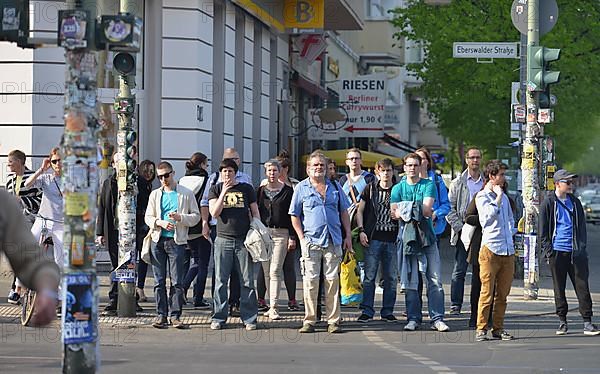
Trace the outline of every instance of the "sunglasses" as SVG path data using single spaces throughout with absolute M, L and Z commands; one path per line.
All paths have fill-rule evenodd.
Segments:
M 169 177 L 172 173 L 172 171 L 161 175 L 157 175 L 157 178 L 163 180 L 161 179 L 165 179 L 169 178 Z
M 58 164 L 61 160 L 62 159 L 54 159 L 50 161 L 52 162 L 50 163 L 54 164 Z
M 573 182 L 570 180 L 559 180 L 560 183 L 566 183 L 567 185 L 571 185 Z

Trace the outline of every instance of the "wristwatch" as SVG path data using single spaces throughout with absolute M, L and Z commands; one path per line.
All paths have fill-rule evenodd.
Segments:
M 361 225 L 361 227 L 358 227 L 359 234 L 360 233 L 364 233 L 364 229 Z

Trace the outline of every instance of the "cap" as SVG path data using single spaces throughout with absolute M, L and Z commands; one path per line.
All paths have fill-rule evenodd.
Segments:
M 567 180 L 578 177 L 577 176 L 577 175 L 573 173 L 570 173 L 564 169 L 560 169 L 554 173 L 554 180 Z

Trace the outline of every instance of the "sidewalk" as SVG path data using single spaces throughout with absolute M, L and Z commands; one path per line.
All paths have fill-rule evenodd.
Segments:
M 538 300 L 525 301 L 523 297 L 523 279 L 515 279 L 508 300 L 507 319 L 528 316 L 553 316 L 555 311 L 552 285 L 552 281 L 544 261 L 540 264 L 541 274 Z M 100 314 L 99 323 L 111 326 L 128 327 L 150 327 L 155 314 L 154 297 L 149 297 L 149 302 L 140 303 L 144 311 L 133 318 L 121 318 L 103 315 L 102 310 L 108 301 L 109 278 L 107 273 L 98 273 L 100 302 L 99 307 Z M 14 306 L 6 302 L 6 297 L 13 278 L 5 271 L 0 273 L 0 323 L 19 323 L 20 306 Z M 258 321 L 261 328 L 295 328 L 300 326 L 304 315 L 302 310 L 297 312 L 288 311 L 286 307 L 282 305 L 282 320 L 271 321 L 260 313 Z M 450 301 L 450 285 L 451 275 L 454 258 L 454 248 L 450 247 L 447 239 L 442 241 L 441 247 L 442 269 L 442 278 L 444 282 L 446 308 L 448 312 Z M 469 315 L 470 271 L 465 282 L 465 294 L 462 314 L 458 316 L 446 316 L 446 321 L 454 328 L 466 328 Z M 210 310 L 195 310 L 189 306 L 184 307 L 182 321 L 191 326 L 210 325 Z M 597 313 L 600 300 L 600 275 L 590 270 L 590 288 L 592 292 L 592 298 L 595 302 L 594 309 Z M 345 323 L 354 323 L 359 314 L 359 310 L 355 307 L 342 307 L 342 317 Z M 575 309 L 569 315 L 578 317 L 576 296 L 569 281 L 568 281 L 567 295 L 570 308 Z M 405 309 L 404 296 L 399 293 L 396 304 L 395 312 L 400 321 L 404 320 L 401 314 Z M 150 273 L 146 282 L 145 293 L 149 296 L 153 295 L 153 280 Z M 302 283 L 299 276 L 297 284 L 297 299 L 302 301 Z M 376 310 L 381 304 L 381 294 L 376 294 Z M 594 263 L 599 260 L 590 257 L 590 269 L 594 269 Z M 229 323 L 240 323 L 239 318 L 230 318 Z M 211 280 L 209 276 L 206 289 L 208 294 Z M 427 321 L 426 307 L 424 306 L 425 321 Z

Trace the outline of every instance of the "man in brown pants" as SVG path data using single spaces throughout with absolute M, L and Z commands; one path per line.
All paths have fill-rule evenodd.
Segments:
M 491 303 L 493 297 L 494 304 L 492 338 L 500 340 L 510 340 L 514 338 L 503 328 L 506 305 L 506 300 L 511 288 L 514 271 L 514 247 L 513 243 L 514 225 L 514 219 L 509 199 L 503 191 L 507 166 L 498 160 L 491 160 L 486 164 L 485 172 L 487 183 L 484 189 L 476 195 L 476 204 L 482 229 L 482 244 L 479 256 L 481 287 L 478 312 L 476 341 L 487 341 L 487 327 Z

